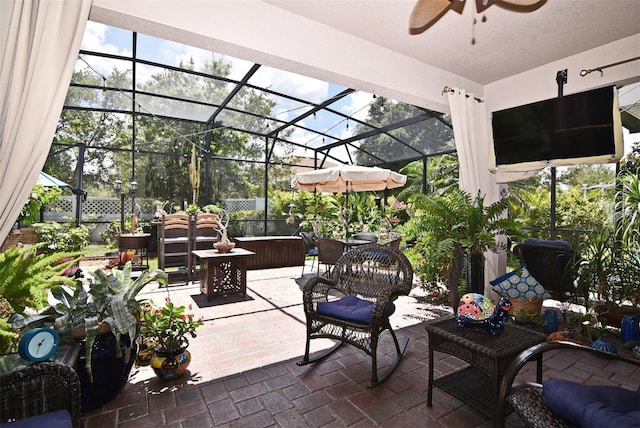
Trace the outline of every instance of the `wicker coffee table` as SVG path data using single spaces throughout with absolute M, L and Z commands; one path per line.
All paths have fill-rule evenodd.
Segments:
M 509 364 L 521 352 L 532 346 L 543 342 L 547 339 L 544 334 L 508 324 L 499 336 L 493 336 L 487 331 L 458 330 L 455 318 L 447 317 L 433 321 L 426 326 L 429 336 L 429 377 L 427 405 L 432 407 L 432 394 L 434 385 L 474 408 L 489 419 L 495 421 L 496 417 L 499 384 Z M 450 354 L 469 363 L 468 367 L 434 379 L 434 351 Z M 542 358 L 537 360 L 537 381 L 541 382 L 542 368 Z

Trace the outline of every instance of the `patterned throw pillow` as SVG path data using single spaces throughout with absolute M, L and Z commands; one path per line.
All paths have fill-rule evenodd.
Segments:
M 500 295 L 509 298 L 514 298 L 530 300 L 536 299 L 546 299 L 552 296 L 544 288 L 528 271 L 526 266 L 522 266 L 522 271 L 520 274 L 516 271 L 506 273 L 490 282 L 493 290 Z

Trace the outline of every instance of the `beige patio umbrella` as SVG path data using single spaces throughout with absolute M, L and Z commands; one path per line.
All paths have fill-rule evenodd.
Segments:
M 341 193 L 369 191 L 376 191 L 401 187 L 405 185 L 406 181 L 406 176 L 387 169 L 375 167 L 369 167 L 353 165 L 340 165 L 338 166 L 299 173 L 292 179 L 292 188 L 300 190 Z

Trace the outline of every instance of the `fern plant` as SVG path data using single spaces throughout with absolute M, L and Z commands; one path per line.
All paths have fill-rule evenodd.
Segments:
M 460 293 L 466 292 L 467 284 L 464 274 L 467 266 L 474 257 L 478 258 L 480 263 L 484 261 L 484 252 L 491 250 L 505 249 L 506 245 L 495 237 L 499 235 L 507 235 L 518 238 L 522 236 L 520 224 L 515 220 L 504 215 L 510 201 L 508 196 L 485 207 L 484 198 L 479 194 L 474 198 L 467 192 L 459 189 L 455 189 L 443 195 L 416 195 L 412 201 L 414 215 L 406 229 L 414 234 L 416 242 L 415 250 L 421 255 L 416 261 L 415 269 L 424 284 L 443 283 L 449 289 L 452 307 L 456 309 Z
M 14 351 L 19 337 L 19 329 L 25 325 L 18 324 L 12 326 L 12 315 L 17 314 L 23 315 L 26 308 L 31 308 L 36 311 L 47 305 L 47 290 L 55 286 L 66 284 L 73 284 L 74 280 L 63 275 L 67 268 L 78 261 L 79 253 L 68 253 L 38 254 L 42 243 L 30 246 L 22 247 L 12 246 L 0 255 L 0 352 L 5 353 Z M 68 259 L 65 263 L 57 263 L 62 259 Z

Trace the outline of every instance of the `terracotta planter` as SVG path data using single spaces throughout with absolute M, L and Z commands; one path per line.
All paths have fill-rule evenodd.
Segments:
M 229 242 L 225 243 L 221 242 L 217 242 L 213 244 L 215 248 L 219 253 L 229 253 L 235 247 L 236 243 L 234 242 Z
M 622 320 L 625 315 L 632 315 L 640 318 L 640 310 L 629 306 L 622 306 L 612 310 L 604 311 L 599 311 L 598 316 L 605 319 L 607 323 L 607 326 L 618 328 L 621 328 Z

